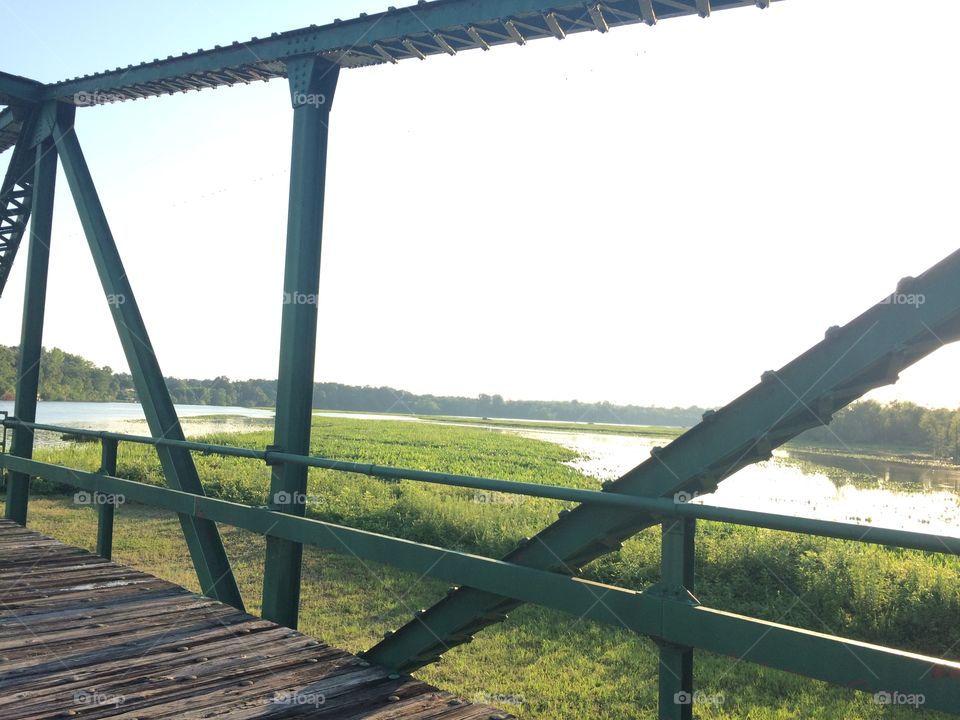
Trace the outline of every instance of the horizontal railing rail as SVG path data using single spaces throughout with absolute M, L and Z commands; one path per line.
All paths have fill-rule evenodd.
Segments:
M 268 449 L 262 450 L 191 441 L 184 441 L 21 421 L 11 417 L 1 421 L 5 427 L 20 427 L 69 435 L 150 445 L 169 445 L 203 453 L 259 460 L 271 464 L 282 462 L 376 477 L 417 481 L 478 490 L 501 492 L 539 498 L 633 509 L 671 518 L 690 518 L 895 547 L 950 554 L 960 554 L 960 537 L 946 536 L 794 516 L 709 505 L 666 498 L 639 497 L 610 491 L 589 490 L 552 485 L 394 467 L 285 453 Z
M 47 431 L 102 440 L 106 458 L 100 471 L 92 472 L 0 452 L 0 468 L 72 487 L 98 498 L 96 505 L 114 506 L 118 497 L 180 514 L 222 523 L 253 532 L 385 564 L 423 576 L 467 586 L 632 631 L 670 646 L 699 648 L 867 692 L 880 693 L 907 692 L 923 695 L 925 707 L 957 714 L 960 707 L 960 663 L 770 622 L 704 606 L 681 585 L 675 587 L 663 581 L 641 592 L 569 575 L 285 513 L 266 506 L 254 506 L 118 477 L 103 470 L 115 470 L 117 442 L 177 446 L 191 451 L 257 460 L 270 464 L 283 462 L 363 474 L 577 502 L 614 505 L 662 515 L 665 529 L 677 521 L 709 520 L 947 554 L 960 553 L 960 538 L 710 506 L 664 498 L 640 498 L 622 494 L 371 465 L 263 450 L 33 423 L 6 417 L 2 427 Z M 101 513 L 97 552 L 109 554 L 113 512 Z M 667 578 L 667 545 L 669 533 L 664 532 L 664 574 Z

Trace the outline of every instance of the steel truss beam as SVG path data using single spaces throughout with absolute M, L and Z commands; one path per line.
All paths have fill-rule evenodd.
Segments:
M 288 62 L 289 82 L 294 113 L 288 218 L 274 443 L 277 450 L 297 454 L 309 454 L 312 417 L 322 231 L 329 118 L 340 67 L 319 57 Z M 293 628 L 297 628 L 301 577 L 302 545 L 268 535 L 265 564 L 262 614 L 264 618 Z M 300 516 L 304 515 L 308 472 L 305 466 L 279 463 L 272 472 L 270 504 L 277 509 Z
M 44 84 L 30 79 L 0 71 L 0 104 L 5 105 L 23 104 L 28 105 L 36 103 L 42 99 L 45 89 Z
M 3 182 L 0 186 L 0 295 L 2 295 L 29 220 L 33 198 L 35 152 L 31 141 L 39 110 L 30 111 L 30 116 L 27 122 L 16 122 L 17 144 L 12 156 Z M 0 125 L 13 131 L 13 112 L 3 114 L 11 120 Z
M 139 398 L 153 436 L 183 440 L 184 436 L 134 295 L 74 130 L 72 106 L 61 106 L 53 131 L 53 136 L 104 291 L 106 295 Z M 180 514 L 179 518 L 203 593 L 242 610 L 243 603 L 217 528 L 211 520 Z M 158 446 L 157 450 L 166 480 L 171 487 L 200 495 L 204 493 L 191 454 L 180 448 Z
M 22 126 L 22 120 L 23 110 L 19 108 L 8 107 L 0 111 L 0 154 L 17 143 Z
M 896 292 L 842 328 L 830 328 L 824 340 L 781 369 L 764 373 L 760 383 L 719 411 L 705 415 L 704 420 L 665 447 L 654 449 L 649 459 L 609 485 L 604 489 L 631 495 L 661 497 L 712 491 L 719 482 L 746 465 L 771 457 L 771 450 L 809 428 L 828 423 L 833 413 L 873 388 L 894 382 L 899 372 L 960 334 L 960 250 L 915 279 L 902 279 Z M 448 596 L 372 648 L 366 655 L 372 662 L 407 671 L 434 661 L 446 650 L 469 640 L 475 632 L 503 619 L 518 603 L 467 586 Z M 579 506 L 505 557 L 509 562 L 575 574 L 581 566 L 620 547 L 623 541 L 658 521 L 650 514 Z
M 320 26 L 311 26 L 227 46 L 108 71 L 47 85 L 42 97 L 80 105 L 101 104 L 285 76 L 288 59 L 319 55 L 343 67 L 356 67 L 473 49 L 545 38 L 563 38 L 570 34 L 644 22 L 650 25 L 660 20 L 758 4 L 756 0 L 691 0 L 685 3 L 672 0 L 609 0 L 589 2 L 582 0 L 559 0 L 552 4 L 543 0 L 438 0 Z
M 20 222 L 25 225 L 32 206 L 33 211 L 28 244 L 27 274 L 22 315 L 22 324 L 17 366 L 16 394 L 14 412 L 17 418 L 29 422 L 35 421 L 39 383 L 42 342 L 57 163 L 57 158 L 52 140 L 48 138 L 32 150 L 27 142 L 19 144 L 11 162 L 12 175 L 23 174 L 4 188 L 0 210 L 15 196 L 9 191 L 18 187 L 23 189 Z M 25 526 L 27 518 L 30 476 L 20 473 L 9 473 L 5 516 Z M 25 458 L 33 457 L 34 430 L 19 426 L 14 432 L 11 449 L 13 455 Z M 3 269 L 0 284 L 1 291 L 20 240 L 17 233 L 3 235 L 7 246 L 1 261 Z M 25 135 L 31 131 L 33 123 L 27 123 L 21 132 Z M 0 222 L 6 222 L 10 215 L 0 215 Z

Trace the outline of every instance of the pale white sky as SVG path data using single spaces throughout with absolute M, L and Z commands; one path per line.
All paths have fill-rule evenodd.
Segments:
M 899 277 L 918 274 L 956 248 L 960 113 L 954 75 L 960 63 L 960 2 L 931 0 L 910 14 L 895 0 L 785 0 L 764 11 L 748 8 L 599 33 L 343 72 L 333 107 L 316 379 L 446 394 L 500 393 L 509 398 L 549 398 L 665 405 L 722 405 L 820 339 L 829 325 L 843 324 L 892 291 Z M 275 377 L 277 366 L 291 119 L 286 83 L 278 82 L 79 110 L 77 129 L 165 374 L 194 377 Z M 166 8 L 96 1 L 84 13 L 64 1 L 23 4 L 0 0 L 7 38 L 0 48 L 0 69 L 47 81 L 383 8 L 387 2 L 175 3 Z M 127 367 L 62 175 L 59 181 L 45 342 L 119 369 Z M 960 400 L 959 350 L 948 346 L 907 372 L 896 388 L 876 395 L 956 407 Z M 0 343 L 17 344 L 26 257 L 20 257 L 0 304 Z

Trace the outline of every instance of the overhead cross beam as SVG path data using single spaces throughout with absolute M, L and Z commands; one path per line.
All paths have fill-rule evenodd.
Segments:
M 757 0 L 609 0 L 587 3 L 582 0 L 558 0 L 552 3 L 541 0 L 438 0 L 319 26 L 311 26 L 233 44 L 124 67 L 46 85 L 38 99 L 52 99 L 79 105 L 101 104 L 275 78 L 285 76 L 287 59 L 318 54 L 329 62 L 348 68 L 456 52 L 546 38 L 562 38 L 571 34 L 643 22 L 651 25 L 659 20 L 690 15 L 707 15 L 710 11 L 757 5 Z M 35 91 L 24 87 L 21 94 Z
M 6 87 L 10 101 L 18 104 L 48 100 L 80 106 L 100 105 L 274 79 L 287 76 L 287 60 L 318 55 L 328 62 L 348 68 L 426 58 L 438 54 L 455 55 L 463 51 L 507 44 L 522 44 L 542 38 L 564 38 L 572 34 L 591 31 L 607 32 L 610 28 L 640 23 L 652 25 L 660 20 L 747 6 L 767 7 L 769 0 L 608 0 L 586 3 L 581 0 L 560 0 L 555 5 L 542 0 L 439 0 L 320 26 L 312 26 L 245 41 L 123 67 L 45 85 L 12 75 L 0 75 L 0 86 Z M 0 113 L 0 153 L 14 144 L 17 119 L 9 107 Z

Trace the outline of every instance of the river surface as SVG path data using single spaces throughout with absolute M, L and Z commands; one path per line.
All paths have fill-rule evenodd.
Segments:
M 37 407 L 37 423 L 133 434 L 150 435 L 140 403 L 116 402 L 39 401 Z M 227 406 L 192 405 L 185 404 L 174 406 L 182 422 L 182 429 L 187 437 L 194 437 L 216 433 L 249 431 L 272 427 L 273 410 Z M 45 446 L 61 444 L 60 435 L 52 432 L 37 432 L 35 440 L 36 444 Z M 13 415 L 14 405 L 13 401 L 0 401 L 0 411 Z
M 858 458 L 792 450 L 777 450 L 771 460 L 746 467 L 723 481 L 716 492 L 699 496 L 692 501 L 711 505 L 908 530 L 960 537 L 960 466 L 928 466 L 882 459 Z M 667 444 L 663 438 L 550 431 L 516 431 L 523 436 L 554 442 L 576 451 L 582 456 L 568 464 L 600 481 L 616 478 L 645 460 L 654 446 Z
M 797 450 L 777 450 L 771 460 L 748 467 L 723 481 L 716 492 L 699 496 L 692 501 L 720 506 L 903 529 L 960 537 L 960 466 L 934 466 L 883 458 L 855 457 Z M 645 460 L 654 446 L 667 444 L 667 438 L 601 433 L 516 429 L 451 421 L 440 422 L 514 434 L 555 443 L 574 450 L 580 456 L 568 464 L 599 482 L 616 478 Z M 147 434 L 141 405 L 133 403 L 43 402 L 38 403 L 38 422 Z M 266 409 L 196 405 L 176 405 L 187 436 L 268 428 L 274 412 Z M 318 412 L 314 415 L 375 421 L 380 420 L 433 421 L 389 414 Z M 13 412 L 13 402 L 0 400 L 0 411 Z
M 37 422 L 45 424 L 78 423 L 95 423 L 99 420 L 144 420 L 145 417 L 140 403 L 124 402 L 90 402 L 40 401 L 37 405 Z M 225 406 L 195 405 L 174 405 L 180 417 L 226 415 L 260 418 L 272 418 L 274 414 L 272 410 Z M 14 401 L 0 401 L 0 411 L 13 415 Z

